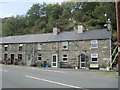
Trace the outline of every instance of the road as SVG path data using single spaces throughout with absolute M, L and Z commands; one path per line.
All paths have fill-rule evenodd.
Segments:
M 2 69 L 0 69 L 1 72 L 2 70 L 2 88 L 118 88 L 118 78 L 112 77 L 107 77 L 92 75 L 92 74 L 90 75 L 83 72 L 71 70 L 72 71 L 65 69 L 67 70 L 53 70 L 41 68 L 29 67 L 18 66 L 8 65 L 2 65 Z

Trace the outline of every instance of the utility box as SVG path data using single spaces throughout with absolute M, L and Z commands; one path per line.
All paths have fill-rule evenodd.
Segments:
M 57 66 L 59 68 L 61 68 L 61 63 L 62 62 L 58 61 Z

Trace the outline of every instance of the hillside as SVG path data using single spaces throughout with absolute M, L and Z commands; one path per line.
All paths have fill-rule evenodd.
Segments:
M 33 4 L 33 6 L 26 12 L 26 16 L 17 15 L 15 18 L 14 16 L 7 18 L 3 18 L 2 21 L 2 36 L 11 36 L 29 34 L 35 34 L 52 32 L 52 28 L 56 26 L 60 28 L 62 32 L 63 31 L 70 31 L 78 27 L 76 26 L 80 24 L 80 22 L 83 22 L 83 25 L 88 29 L 98 29 L 107 28 L 103 25 L 106 24 L 107 19 L 110 18 L 112 23 L 112 31 L 114 36 L 116 36 L 116 26 L 115 3 L 113 2 L 108 3 L 96 2 L 83 3 L 79 2 L 64 2 L 60 4 L 45 4 L 47 3 L 39 4 L 40 3 Z M 119 10 L 120 12 L 120 8 L 119 6 Z M 119 5 L 120 7 L 120 2 Z M 105 15 L 106 13 L 106 17 Z

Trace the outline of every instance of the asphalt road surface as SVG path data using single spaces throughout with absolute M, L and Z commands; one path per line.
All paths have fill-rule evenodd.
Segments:
M 71 70 L 72 71 L 65 69 L 67 70 L 51 70 L 42 68 L 28 67 L 17 66 L 7 65 L 2 65 L 2 69 L 0 69 L 0 72 L 2 72 L 2 88 L 118 88 L 118 78 L 112 77 L 108 77 L 92 75 L 87 74 L 83 72 Z

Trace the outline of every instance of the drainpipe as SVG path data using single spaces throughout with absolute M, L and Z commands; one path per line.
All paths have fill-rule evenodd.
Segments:
M 120 49 L 119 51 L 120 47 L 120 34 L 119 21 L 119 16 L 118 5 L 118 1 L 120 0 L 116 0 L 115 5 L 116 3 L 116 14 L 117 26 L 117 34 L 118 46 L 118 59 L 119 71 L 119 77 L 120 75 Z
M 111 55 L 111 36 L 110 38 L 110 57 Z M 112 59 L 111 57 L 110 64 L 111 66 L 112 63 Z M 112 65 L 111 68 L 112 70 Z
M 33 43 L 33 64 L 35 64 L 35 61 L 34 58 L 35 60 L 34 55 L 35 57 L 34 52 L 35 52 L 34 47 L 34 41 Z
M 58 62 L 60 61 L 59 58 L 59 40 L 58 42 L 58 56 L 57 65 L 58 67 Z

